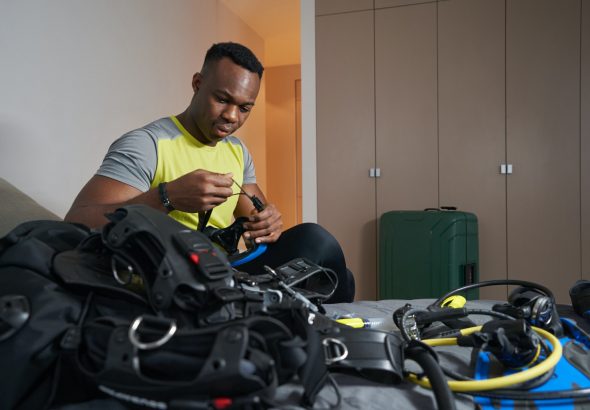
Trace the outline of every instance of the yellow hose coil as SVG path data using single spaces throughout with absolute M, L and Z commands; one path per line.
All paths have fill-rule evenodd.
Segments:
M 542 375 L 554 368 L 562 357 L 562 346 L 558 339 L 552 334 L 542 329 L 535 327 L 531 327 L 535 332 L 549 341 L 552 346 L 552 351 L 547 358 L 538 364 L 525 370 L 513 374 L 482 380 L 457 381 L 453 380 L 448 380 L 448 385 L 451 390 L 455 392 L 464 392 L 492 390 L 505 388 L 522 383 Z M 443 346 L 456 345 L 458 338 L 441 338 L 439 339 L 429 339 L 421 341 L 430 346 Z M 419 378 L 415 374 L 411 374 L 406 378 L 410 381 L 424 387 L 430 388 L 431 386 L 427 377 Z M 480 330 L 483 326 L 478 326 L 460 330 L 463 335 L 468 335 Z

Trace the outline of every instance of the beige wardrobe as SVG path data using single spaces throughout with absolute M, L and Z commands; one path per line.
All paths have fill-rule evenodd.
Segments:
M 509 278 L 536 281 L 552 288 L 561 303 L 569 301 L 567 290 L 578 278 L 590 279 L 590 44 L 590 0 L 447 0 L 443 1 L 375 0 L 316 0 L 316 47 L 318 220 L 342 242 L 348 265 L 357 279 L 357 299 L 374 299 L 377 295 L 378 217 L 387 211 L 450 205 L 478 214 L 480 228 L 480 280 Z M 484 298 L 506 298 L 506 288 L 497 288 L 480 292 Z

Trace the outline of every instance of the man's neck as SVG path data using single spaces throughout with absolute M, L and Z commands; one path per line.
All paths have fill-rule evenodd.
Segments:
M 176 115 L 177 119 L 190 135 L 198 141 L 205 145 L 214 146 L 217 145 L 203 138 L 199 129 L 192 119 L 192 117 L 188 114 L 188 109 L 180 114 Z

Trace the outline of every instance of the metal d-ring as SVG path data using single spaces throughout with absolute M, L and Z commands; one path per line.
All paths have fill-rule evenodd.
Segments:
M 349 352 L 345 344 L 341 341 L 335 338 L 326 338 L 321 341 L 324 347 L 325 355 L 325 361 L 326 365 L 330 365 L 343 360 L 347 357 Z M 339 355 L 334 357 L 329 357 L 332 351 L 334 347 L 340 348 L 343 352 Z M 336 346 L 330 346 L 334 344 Z
M 120 277 L 118 270 L 117 272 L 117 259 L 115 254 L 113 254 L 111 258 L 111 268 L 112 274 L 114 278 L 119 284 L 123 285 L 127 285 L 132 281 L 132 277 L 133 273 L 134 273 L 133 268 L 129 263 L 127 266 L 127 271 L 129 274 L 128 279 L 129 280 L 125 281 Z
M 162 346 L 168 342 L 173 336 L 177 330 L 177 326 L 175 320 L 170 320 L 170 326 L 166 333 L 159 339 L 152 342 L 147 342 L 145 343 L 140 341 L 137 335 L 137 331 L 142 322 L 146 319 L 144 316 L 139 316 L 133 322 L 129 329 L 128 336 L 130 341 L 137 349 L 142 350 L 150 350 L 158 348 Z

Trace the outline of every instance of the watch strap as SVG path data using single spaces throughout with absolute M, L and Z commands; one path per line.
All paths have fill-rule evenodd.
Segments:
M 158 185 L 158 187 L 159 197 L 162 204 L 169 212 L 174 211 L 175 209 L 172 205 L 169 199 L 166 187 L 167 183 L 168 182 L 163 182 Z

